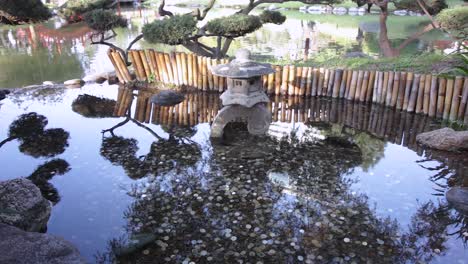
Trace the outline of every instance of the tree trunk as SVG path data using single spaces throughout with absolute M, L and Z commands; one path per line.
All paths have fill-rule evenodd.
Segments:
M 386 3 L 385 5 L 381 6 L 380 19 L 379 17 L 380 26 L 379 41 L 379 45 L 383 54 L 384 57 L 396 57 L 400 55 L 400 51 L 396 49 L 393 48 L 388 37 L 388 31 L 386 21 L 387 23 L 388 11 L 388 7 Z

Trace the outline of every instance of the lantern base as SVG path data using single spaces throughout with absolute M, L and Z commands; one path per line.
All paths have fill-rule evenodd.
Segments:
M 248 108 L 252 108 L 255 105 L 261 103 L 268 103 L 269 99 L 267 95 L 262 91 L 259 91 L 251 92 L 247 95 L 248 94 L 232 93 L 230 88 L 223 93 L 220 97 L 224 106 L 235 105 L 240 105 Z

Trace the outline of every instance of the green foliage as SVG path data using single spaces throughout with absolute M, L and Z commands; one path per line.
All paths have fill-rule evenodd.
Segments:
M 42 133 L 44 129 L 48 122 L 46 117 L 38 114 L 34 112 L 30 112 L 32 113 L 23 114 L 10 125 L 8 137 L 23 138 L 33 136 L 36 134 Z
M 155 20 L 154 22 L 147 24 L 143 27 L 143 35 L 146 41 L 153 43 L 160 43 L 172 45 L 177 45 L 185 43 L 187 39 L 195 33 L 197 28 L 196 26 L 197 22 L 191 15 L 175 15 L 175 16 L 162 20 Z
M 119 27 L 127 27 L 127 20 L 115 14 L 112 11 L 100 9 L 98 9 L 85 13 L 83 17 L 88 26 L 94 30 L 101 32 L 105 32 L 114 28 Z
M 49 19 L 51 17 L 51 13 L 47 7 L 43 4 L 41 0 L 0 0 L 0 23 L 11 24 L 32 23 L 41 21 Z
M 259 17 L 250 15 L 238 14 L 233 15 L 214 19 L 208 22 L 206 26 L 207 31 L 218 36 L 232 37 L 236 37 L 243 36 L 247 34 L 255 31 L 261 27 L 262 23 Z
M 260 15 L 260 19 L 262 23 L 271 23 L 275 24 L 280 25 L 284 23 L 286 19 L 286 16 L 277 11 L 273 11 L 265 10 Z
M 113 4 L 114 0 L 70 0 L 60 7 L 58 14 L 65 19 L 70 22 L 80 22 L 83 18 L 83 14 L 93 10 L 100 9 L 106 9 Z
M 436 19 L 440 26 L 445 29 L 449 31 L 453 31 L 453 33 L 462 37 L 464 36 L 468 36 L 468 6 L 461 6 L 444 10 L 439 14 L 437 15 Z
M 448 6 L 445 0 L 423 0 L 420 2 L 422 2 L 424 6 L 431 15 L 433 15 L 437 14 L 443 10 L 444 9 L 448 7 Z M 397 9 L 405 9 L 409 10 L 422 12 L 422 10 L 417 1 L 413 0 L 399 0 L 394 2 L 395 5 Z

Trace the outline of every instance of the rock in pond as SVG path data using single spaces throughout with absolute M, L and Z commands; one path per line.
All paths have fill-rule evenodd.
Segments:
M 44 80 L 43 85 L 48 86 L 52 86 L 56 84 L 57 83 L 55 83 L 51 81 L 45 81 Z
M 171 90 L 163 90 L 156 94 L 151 97 L 151 102 L 156 105 L 161 106 L 173 106 L 178 104 L 185 100 L 185 96 L 182 94 L 178 92 Z
M 434 149 L 446 151 L 451 151 L 468 150 L 468 131 L 455 131 L 450 128 L 444 128 L 432 131 L 423 133 L 417 135 L 416 139 L 418 143 L 424 146 Z
M 5 89 L 6 90 L 0 90 L 0 100 L 2 100 L 6 98 L 6 95 L 10 93 L 10 91 Z
M 446 193 L 446 197 L 449 203 L 453 205 L 456 209 L 463 213 L 468 215 L 468 187 L 453 187 Z
M 15 227 L 3 224 L 0 223 L 0 263 L 4 263 L 27 264 L 31 263 L 38 264 L 78 264 L 87 263 L 80 255 L 78 250 L 70 243 L 59 237 L 48 234 L 44 234 L 33 232 L 26 232 Z
M 79 79 L 70 79 L 72 80 L 68 80 L 64 82 L 64 85 L 69 86 L 82 86 L 85 82 L 83 80 Z
M 45 230 L 51 213 L 51 205 L 49 201 L 43 197 L 39 188 L 28 179 L 22 178 L 0 182 L 0 223 L 11 225 L 27 231 L 40 231 Z
M 97 73 L 99 74 L 94 74 L 85 76 L 83 79 L 83 81 L 88 82 L 93 82 L 101 84 L 101 83 L 105 82 L 108 78 L 109 74 L 107 73 Z

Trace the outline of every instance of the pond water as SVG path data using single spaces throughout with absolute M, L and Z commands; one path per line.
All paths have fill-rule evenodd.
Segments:
M 48 22 L 27 27 L 0 27 L 0 87 L 10 88 L 42 83 L 44 81 L 63 81 L 84 76 L 90 73 L 108 71 L 112 69 L 106 53 L 107 47 L 98 47 L 90 45 L 86 38 L 91 34 L 90 29 L 81 24 L 70 26 L 63 26 L 59 20 L 52 20 Z M 304 58 L 307 52 L 309 58 L 316 56 L 341 55 L 351 52 L 360 52 L 376 57 L 381 53 L 378 42 L 379 18 L 376 14 L 360 16 L 324 14 L 316 15 L 292 10 L 283 12 L 288 18 L 284 25 L 266 25 L 261 29 L 234 42 L 231 47 L 232 52 L 241 47 L 248 48 L 264 59 L 288 59 L 299 60 Z M 396 46 L 423 28 L 430 22 L 427 18 L 419 16 L 390 16 L 388 20 L 389 39 Z M 401 54 L 440 53 L 452 50 L 454 44 L 440 31 L 431 31 L 413 42 L 403 50 Z M 146 9 L 140 11 L 136 9 L 126 9 L 121 13 L 132 20 L 127 29 L 117 30 L 118 35 L 114 42 L 123 48 L 138 34 L 145 23 L 156 19 L 155 11 Z M 160 45 L 150 45 L 142 40 L 134 48 L 155 48 L 162 51 L 182 50 L 184 49 Z M 236 11 L 232 9 L 218 9 L 209 13 L 208 19 L 228 15 Z M 183 12 L 188 10 L 170 7 L 170 11 Z M 214 45 L 215 39 L 206 39 L 207 44 Z M 309 48 L 305 50 L 306 42 Z
M 49 123 L 32 139 L 11 140 L 0 147 L 1 180 L 30 177 L 54 204 L 47 232 L 62 237 L 76 245 L 89 262 L 109 261 L 114 253 L 122 263 L 130 262 L 205 263 L 263 262 L 296 263 L 418 263 L 467 263 L 468 253 L 465 248 L 468 237 L 467 217 L 448 205 L 443 193 L 451 186 L 467 186 L 467 157 L 422 150 L 415 142 L 416 134 L 439 127 L 437 122 L 426 117 L 392 110 L 374 105 L 353 104 L 347 101 L 318 98 L 307 99 L 273 97 L 268 107 L 273 114 L 273 122 L 266 138 L 250 137 L 241 126 L 233 124 L 226 131 L 227 139 L 222 143 L 210 140 L 209 125 L 220 107 L 219 94 L 186 94 L 186 100 L 175 107 L 155 107 L 148 100 L 153 91 L 133 91 L 104 83 L 87 85 L 78 89 L 27 88 L 15 91 L 0 103 L 0 139 L 8 138 L 9 126 L 23 114 L 30 113 L 29 118 L 45 117 Z M 19 131 L 34 129 L 28 122 L 19 122 Z M 31 176 L 39 170 L 43 180 Z M 55 128 L 53 136 L 47 131 Z

